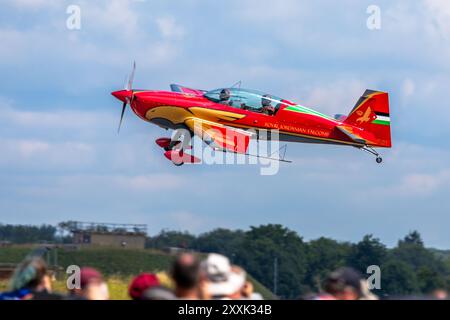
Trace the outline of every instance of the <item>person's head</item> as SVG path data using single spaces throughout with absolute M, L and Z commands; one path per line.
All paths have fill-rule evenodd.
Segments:
M 253 300 L 263 300 L 263 298 L 261 294 L 257 292 L 254 291 L 254 287 L 252 283 L 253 282 L 248 281 L 247 280 L 241 290 L 241 293 L 242 299 Z
M 360 300 L 376 300 L 380 299 L 375 294 L 374 295 L 370 289 L 369 284 L 369 283 L 366 279 L 362 279 L 361 282 L 361 293 Z
M 231 95 L 231 93 L 229 89 L 222 89 L 220 93 L 220 97 L 219 95 L 220 101 L 226 101 L 230 99 Z
M 76 288 L 71 290 L 71 294 L 81 297 L 88 300 L 109 300 L 109 292 L 108 287 L 102 276 L 100 272 L 93 268 L 89 267 L 84 267 L 80 269 L 80 288 Z
M 160 286 L 160 282 L 158 278 L 155 274 L 145 273 L 141 273 L 133 279 L 130 284 L 128 292 L 130 297 L 134 300 L 144 300 L 144 292 L 151 288 Z
M 361 274 L 352 268 L 344 267 L 332 272 L 324 282 L 324 289 L 328 294 L 332 295 L 335 299 L 344 300 L 357 300 L 361 298 L 362 294 L 362 289 L 361 282 L 362 278 Z
M 174 263 L 171 271 L 171 275 L 175 283 L 176 287 L 176 295 L 179 297 L 187 297 L 194 298 L 198 297 L 199 293 L 200 275 L 200 263 L 196 257 L 192 254 L 184 253 L 177 257 Z
M 232 265 L 231 270 L 231 278 L 234 278 L 236 288 L 235 292 L 229 295 L 228 294 L 228 298 L 235 300 L 238 300 L 246 297 L 243 295 L 246 284 L 246 275 L 245 271 L 241 267 L 234 265 Z M 251 284 L 251 290 L 253 290 L 253 286 Z
M 231 265 L 229 259 L 222 255 L 216 254 L 210 254 L 202 264 L 203 270 L 206 276 L 208 294 L 214 298 L 223 299 L 241 299 L 242 289 L 245 283 L 246 277 L 245 271 L 238 267 Z
M 249 281 L 246 281 L 243 287 L 242 288 L 241 293 L 244 298 L 251 299 L 254 293 L 254 288 L 253 284 Z
M 45 262 L 42 258 L 34 257 L 25 260 L 18 266 L 11 280 L 10 286 L 12 291 L 24 289 L 28 289 L 32 291 L 40 292 L 44 291 L 51 292 L 52 288 L 51 281 L 51 276 L 48 270 L 47 266 Z
M 447 291 L 443 289 L 436 289 L 431 293 L 431 297 L 438 300 L 447 300 L 449 299 L 449 295 Z
M 271 106 L 271 97 L 268 95 L 264 95 L 262 98 L 261 102 L 263 107 L 266 107 Z

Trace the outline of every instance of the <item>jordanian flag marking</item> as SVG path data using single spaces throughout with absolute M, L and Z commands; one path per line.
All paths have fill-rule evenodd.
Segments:
M 375 124 L 386 125 L 390 125 L 390 115 L 385 113 L 376 113 L 377 118 L 372 122 Z

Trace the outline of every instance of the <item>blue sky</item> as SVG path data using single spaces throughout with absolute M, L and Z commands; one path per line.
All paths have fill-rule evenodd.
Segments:
M 450 104 L 447 97 L 450 84 L 450 3 L 445 0 L 387 1 L 382 0 L 305 1 L 231 0 L 224 3 L 197 0 L 173 1 L 82 1 L 2 0 L 0 15 L 0 223 L 56 223 L 66 220 L 147 223 L 151 234 L 167 228 L 197 233 L 219 227 L 247 229 L 251 224 L 282 223 L 308 239 L 324 236 L 357 242 L 364 234 L 372 233 L 391 246 L 410 230 L 419 229 L 429 247 L 450 248 L 450 142 Z M 122 87 L 134 59 L 138 66 L 134 86 L 141 88 L 166 89 L 173 82 L 204 89 L 228 86 L 241 79 L 245 87 L 258 89 L 293 100 L 327 114 L 348 113 L 366 88 L 388 91 L 390 95 L 394 149 L 382 151 L 386 163 L 379 167 L 371 156 L 350 148 L 289 144 L 288 155 L 295 163 L 282 166 L 276 176 L 260 176 L 258 166 L 188 166 L 177 168 L 167 161 L 153 141 L 167 133 L 144 122 L 127 112 L 120 137 L 116 132 L 121 106 L 109 93 Z M 367 29 L 367 7 L 372 3 L 381 7 L 381 30 Z M 73 4 L 81 7 L 81 30 L 68 30 L 66 8 Z

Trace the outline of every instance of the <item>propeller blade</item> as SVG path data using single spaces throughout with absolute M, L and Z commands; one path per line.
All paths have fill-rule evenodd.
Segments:
M 128 101 L 128 100 L 124 102 L 123 105 L 122 109 L 121 116 L 118 129 L 118 133 L 119 135 L 120 131 L 122 123 L 124 116 L 124 115 Z
M 136 67 L 136 62 L 133 63 L 133 68 L 129 78 L 128 83 L 126 87 L 126 90 L 130 91 L 131 89 L 132 91 L 132 87 L 134 79 Z
M 136 68 L 136 63 L 134 60 L 132 70 L 129 76 L 128 81 L 125 87 L 125 90 L 130 91 L 132 91 L 131 94 L 131 100 L 128 96 L 124 101 L 121 113 L 121 116 L 118 129 L 118 133 L 120 133 L 120 131 L 124 116 L 127 104 L 132 104 L 134 99 L 134 91 L 133 93 L 132 89 Z

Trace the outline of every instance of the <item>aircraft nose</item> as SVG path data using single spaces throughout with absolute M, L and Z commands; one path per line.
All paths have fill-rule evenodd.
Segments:
M 126 100 L 126 98 L 128 98 L 130 99 L 132 95 L 132 91 L 130 90 L 119 90 L 121 91 L 116 91 L 111 93 L 114 97 L 123 102 L 127 101 Z

